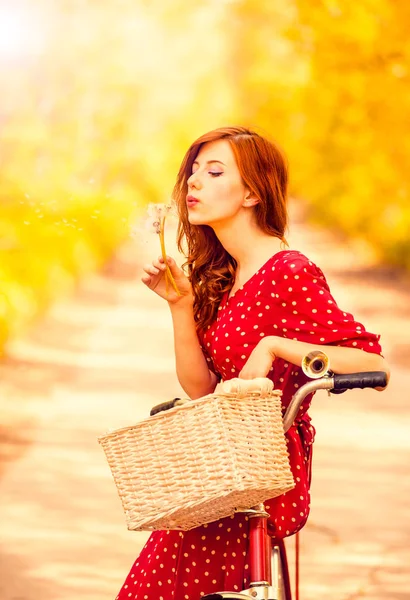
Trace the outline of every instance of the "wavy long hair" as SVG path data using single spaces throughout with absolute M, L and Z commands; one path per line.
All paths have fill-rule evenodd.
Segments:
M 207 225 L 193 225 L 189 223 L 186 199 L 188 192 L 188 180 L 192 173 L 192 166 L 202 146 L 207 143 L 222 140 L 228 141 L 233 151 L 240 174 L 244 184 L 259 201 L 252 209 L 255 213 L 257 224 L 266 233 L 280 239 L 286 245 L 285 233 L 287 226 L 287 200 L 288 170 L 285 156 L 275 143 L 266 139 L 254 131 L 243 127 L 226 127 L 213 130 L 201 136 L 190 146 L 181 164 L 172 196 L 176 204 L 179 216 L 177 239 L 178 248 L 188 258 L 183 268 L 187 268 L 194 295 L 194 312 L 197 330 L 203 330 L 215 320 L 223 294 L 231 289 L 235 281 L 236 261 L 224 248 L 211 227 Z

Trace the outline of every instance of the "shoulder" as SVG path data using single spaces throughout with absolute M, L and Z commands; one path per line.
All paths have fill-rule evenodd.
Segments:
M 296 250 L 287 250 L 279 253 L 273 257 L 272 266 L 272 270 L 283 276 L 285 278 L 290 275 L 297 276 L 299 278 L 305 274 L 318 277 L 324 280 L 326 279 L 322 271 L 311 259 L 301 252 Z
M 295 301 L 294 296 L 306 296 L 308 303 L 314 297 L 328 298 L 330 291 L 327 281 L 322 271 L 311 259 L 301 252 L 294 250 L 288 250 L 280 253 L 272 263 L 272 282 L 276 297 L 285 300 L 287 299 Z

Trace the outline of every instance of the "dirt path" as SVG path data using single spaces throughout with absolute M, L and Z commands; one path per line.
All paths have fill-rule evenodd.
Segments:
M 112 600 L 147 535 L 128 532 L 106 461 L 95 438 L 106 431 L 146 418 L 151 405 L 182 392 L 175 377 L 171 325 L 167 307 L 139 283 L 139 266 L 158 251 L 154 237 L 125 245 L 104 272 L 84 280 L 73 297 L 53 307 L 25 338 L 11 344 L 9 359 L 0 366 L 0 399 L 2 418 L 0 433 L 0 599 L 5 600 Z M 371 329 L 382 332 L 385 351 L 393 366 L 392 382 L 387 392 L 363 391 L 328 398 L 319 394 L 312 413 L 318 430 L 314 461 L 313 503 L 311 517 L 303 535 L 302 599 L 312 600 L 352 600 L 356 598 L 402 600 L 409 598 L 410 485 L 408 476 L 410 460 L 410 410 L 407 390 L 410 383 L 410 289 L 391 272 L 369 269 L 357 262 L 354 249 L 334 240 L 332 236 L 306 226 L 296 215 L 290 244 L 310 255 L 324 269 L 336 299 Z

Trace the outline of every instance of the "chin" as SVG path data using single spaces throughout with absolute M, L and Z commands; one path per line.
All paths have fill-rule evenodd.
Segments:
M 188 215 L 188 222 L 192 225 L 207 225 L 208 223 L 206 222 L 197 215 Z

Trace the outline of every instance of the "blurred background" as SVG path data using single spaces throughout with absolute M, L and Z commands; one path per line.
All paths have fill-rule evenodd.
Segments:
M 184 0 L 135 0 L 111 2 L 27 0 L 0 4 L 1 177 L 0 216 L 0 339 L 2 343 L 41 308 L 69 288 L 74 277 L 100 265 L 116 245 L 128 235 L 130 218 L 148 202 L 167 200 L 180 162 L 188 145 L 204 131 L 228 123 L 255 126 L 275 138 L 284 147 L 291 164 L 292 194 L 306 202 L 311 218 L 341 230 L 349 238 L 360 236 L 369 243 L 379 260 L 410 268 L 409 137 L 404 129 L 410 105 L 409 38 L 410 7 L 406 1 L 366 0 L 360 2 L 321 0 L 313 3 L 302 0 L 261 2 L 254 0 L 211 0 L 195 5 Z
M 407 132 L 410 103 L 410 4 L 404 0 L 324 0 L 308 1 L 208 0 L 196 4 L 181 0 L 28 0 L 0 1 L 0 339 L 3 407 L 2 446 L 10 479 L 3 479 L 13 529 L 4 539 L 26 541 L 22 532 L 33 519 L 11 508 L 18 497 L 31 495 L 30 487 L 18 487 L 18 464 L 33 436 L 25 428 L 28 423 L 38 432 L 39 415 L 54 414 L 56 404 L 42 404 L 64 368 L 65 377 L 74 377 L 69 352 L 77 351 L 97 312 L 102 323 L 109 313 L 96 310 L 102 298 L 125 314 L 140 301 L 130 267 L 147 241 L 137 240 L 130 251 L 130 227 L 145 214 L 147 203 L 168 201 L 182 156 L 191 142 L 205 131 L 228 124 L 245 124 L 277 140 L 288 156 L 295 209 L 313 239 L 330 230 L 337 240 L 346 271 L 356 263 L 377 266 L 405 287 L 410 266 L 410 218 L 409 185 L 410 137 Z M 41 365 L 42 350 L 34 345 L 24 352 L 16 342 L 40 333 L 44 336 L 48 326 L 60 351 L 54 364 L 50 353 Z M 4 600 L 35 598 L 38 591 L 30 577 L 3 589 Z M 402 323 L 395 323 L 395 332 L 401 331 L 401 359 L 408 335 L 408 295 L 401 297 Z M 93 347 L 113 347 L 113 332 L 105 330 L 92 340 Z M 114 369 L 117 385 L 125 378 L 112 356 L 98 365 Z M 87 305 L 75 313 L 64 303 L 75 294 Z M 96 363 L 78 360 L 77 368 L 90 367 L 87 377 L 96 382 Z M 6 571 L 21 574 L 25 567 L 8 557 Z M 65 328 L 56 330 L 54 309 L 64 313 Z M 150 392 L 156 398 L 166 392 L 161 378 Z M 370 285 L 374 299 L 387 281 Z M 162 371 L 172 373 L 168 358 L 163 358 Z M 55 589 L 49 596 L 41 587 L 42 598 L 60 598 Z M 95 598 L 114 597 L 103 588 Z M 27 410 L 24 417 L 15 408 L 23 403 Z M 385 314 L 384 331 L 393 330 Z M 385 300 L 393 312 L 394 295 Z M 99 405 L 90 403 L 90 419 Z M 68 328 L 78 336 L 69 343 Z M 142 304 L 148 319 L 151 307 Z M 24 436 L 15 425 L 24 423 Z M 371 321 L 376 315 L 366 304 Z M 122 252 L 126 258 L 112 265 Z M 94 598 L 91 592 L 78 597 Z M 145 362 L 145 373 L 153 369 Z M 34 536 L 41 539 L 41 527 Z M 119 335 L 116 348 L 122 347 Z

